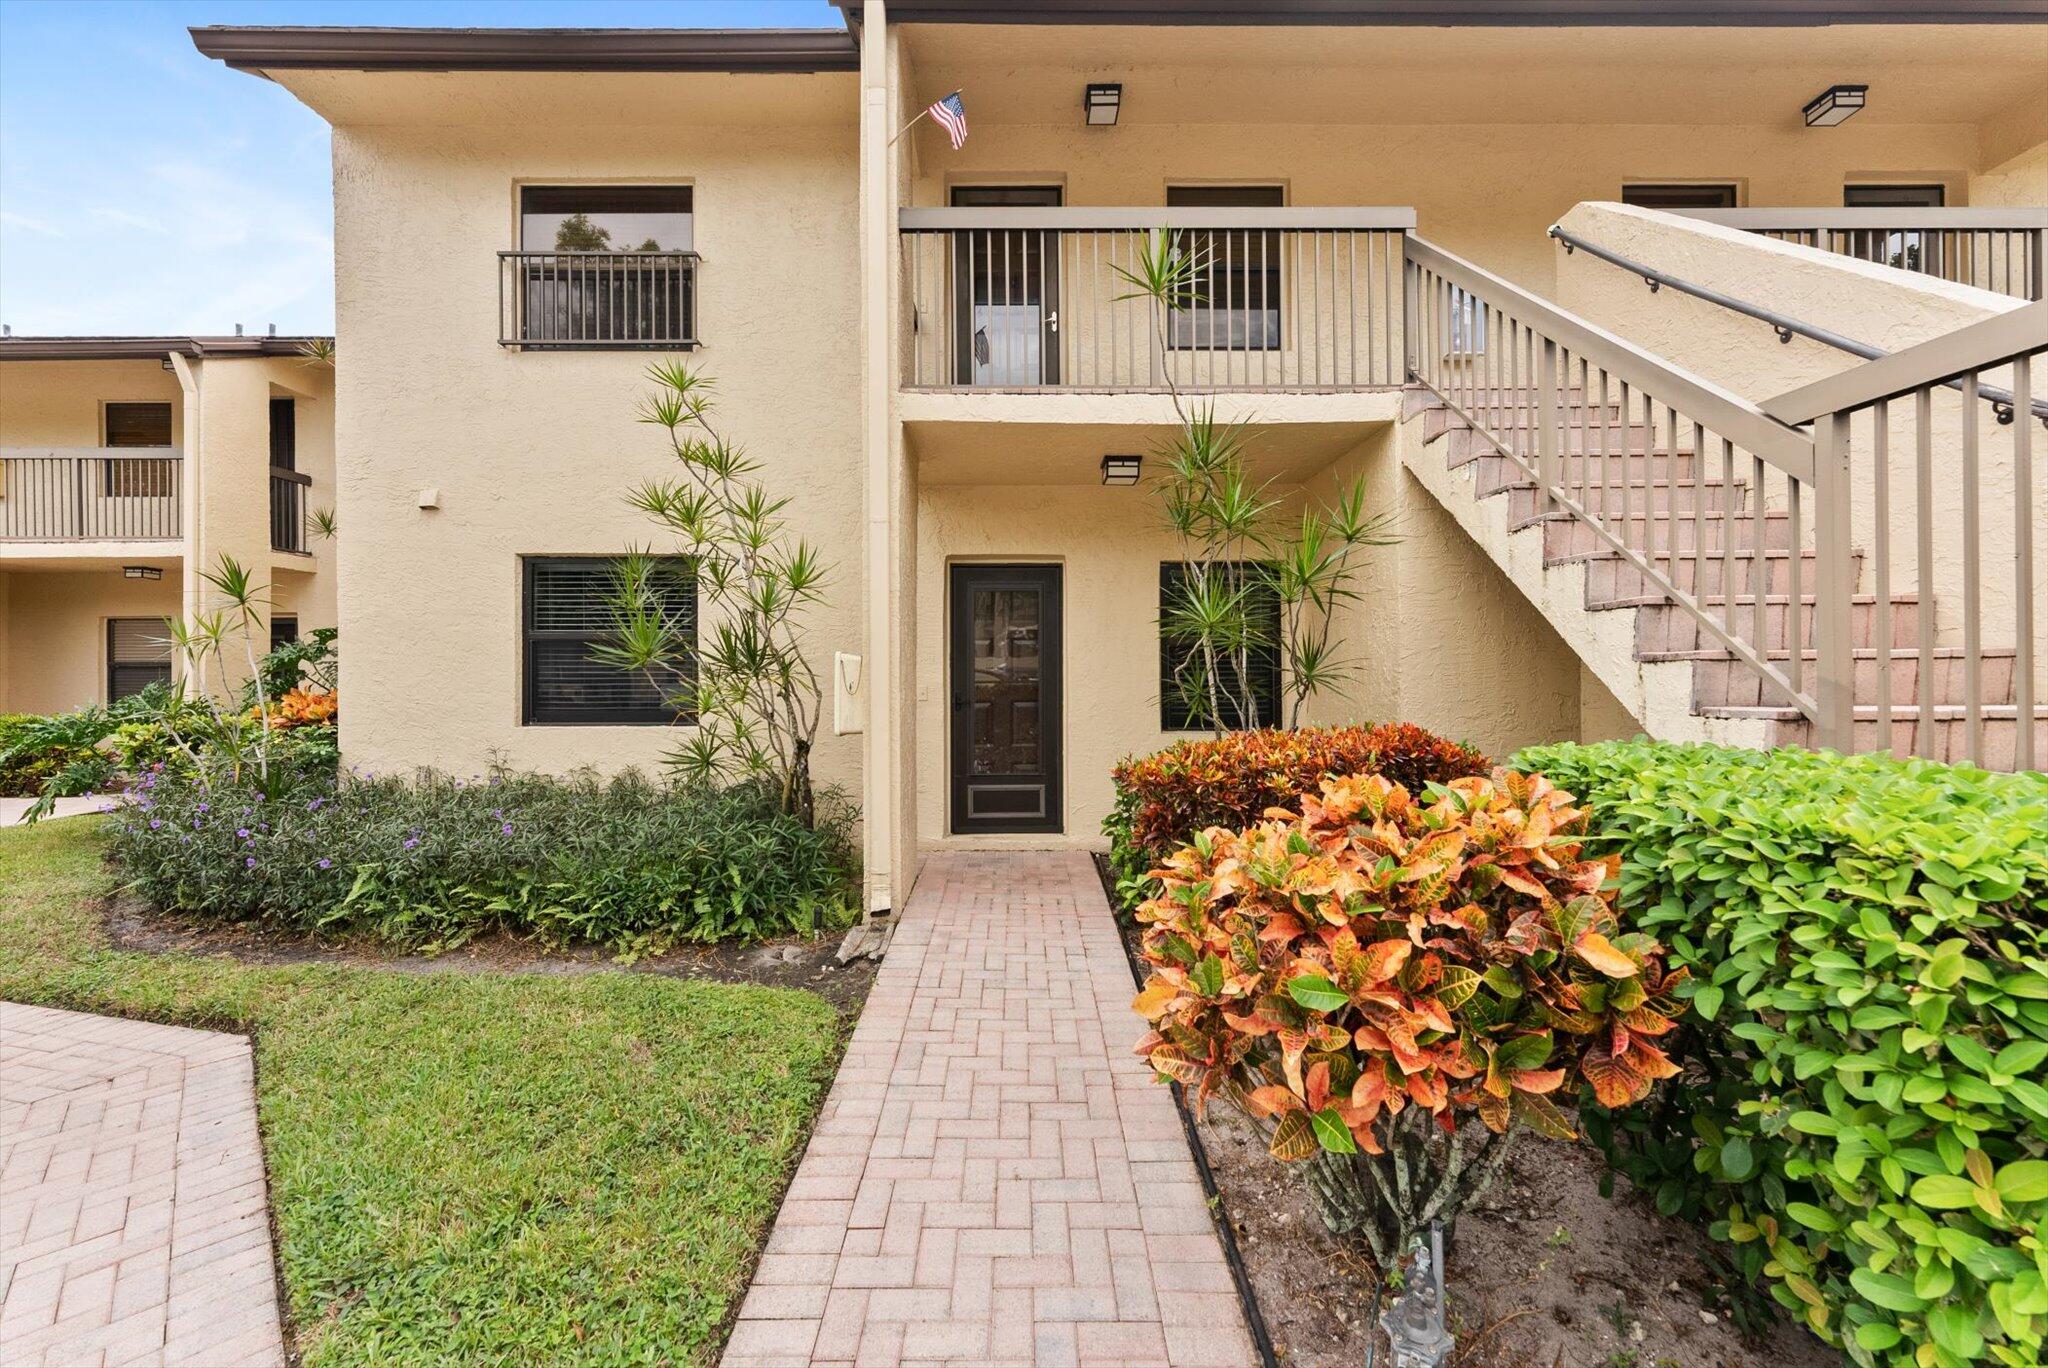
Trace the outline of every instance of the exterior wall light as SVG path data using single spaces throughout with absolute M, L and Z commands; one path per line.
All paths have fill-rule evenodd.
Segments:
M 122 566 L 123 578 L 130 580 L 137 580 L 158 581 L 162 579 L 163 572 L 161 568 L 151 566 L 133 565 Z
M 1086 86 L 1084 98 L 1085 123 L 1090 126 L 1113 126 L 1117 124 L 1120 108 L 1122 87 L 1120 83 L 1091 83 Z
M 1102 483 L 1107 486 L 1131 486 L 1139 483 L 1142 460 L 1141 456 L 1127 455 L 1106 455 L 1100 463 Z
M 1805 123 L 1811 127 L 1829 127 L 1841 124 L 1865 106 L 1868 85 L 1856 84 L 1839 84 L 1830 87 L 1807 103 L 1803 109 Z

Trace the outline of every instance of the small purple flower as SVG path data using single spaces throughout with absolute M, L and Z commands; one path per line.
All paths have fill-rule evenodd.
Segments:
M 403 844 L 403 849 L 410 850 L 416 847 L 419 843 L 418 837 L 408 837 Z
M 198 805 L 196 810 L 201 813 L 206 813 L 209 809 L 209 804 L 202 803 Z
M 181 844 L 189 844 L 191 840 L 190 834 L 181 835 Z
M 239 828 L 236 833 L 238 838 L 246 840 L 250 838 L 252 832 L 247 828 Z
M 332 868 L 332 860 L 324 857 L 317 861 L 317 867 L 324 870 Z
M 513 825 L 509 822 L 504 822 L 501 827 L 501 834 L 508 836 L 513 833 Z
M 245 866 L 251 869 L 255 868 L 257 863 L 256 859 L 253 856 L 246 859 Z
M 164 823 L 159 819 L 151 818 L 148 823 L 149 829 L 153 830 L 157 830 L 161 828 Z

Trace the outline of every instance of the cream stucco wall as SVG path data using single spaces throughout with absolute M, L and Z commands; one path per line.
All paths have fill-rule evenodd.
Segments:
M 172 445 L 183 446 L 183 396 L 177 379 L 156 360 L 120 360 L 116 361 L 7 361 L 0 365 L 0 447 L 96 447 L 104 443 L 103 410 L 108 402 L 169 402 L 172 406 Z
M 697 365 L 716 381 L 718 427 L 760 461 L 769 488 L 791 496 L 789 527 L 821 547 L 833 566 L 826 607 L 811 617 L 814 660 L 861 649 L 861 453 L 854 129 L 631 122 L 636 106 L 593 100 L 618 122 L 576 127 L 515 116 L 489 127 L 422 124 L 344 123 L 335 130 L 339 493 L 344 748 L 350 761 L 380 771 L 426 765 L 472 773 L 494 760 L 545 771 L 655 765 L 676 740 L 665 728 L 521 725 L 520 557 L 609 553 L 658 542 L 657 530 L 623 501 L 630 487 L 673 470 L 662 433 L 636 421 L 647 352 L 517 352 L 498 345 L 496 252 L 514 246 L 519 183 L 683 182 L 694 187 L 695 247 L 702 254 Z M 859 789 L 859 738 L 821 737 L 816 770 L 825 781 Z M 523 77 L 508 74 L 481 83 L 515 111 Z M 438 490 L 438 508 L 417 507 L 424 489 Z M 645 78 L 651 91 L 689 79 Z
M 71 571 L 12 571 L 1 574 L 7 608 L 0 616 L 0 631 L 7 637 L 0 658 L 0 712 L 53 713 L 107 700 L 106 622 L 111 618 L 162 618 L 179 614 L 180 598 L 175 568 L 161 581 L 127 581 L 114 566 Z

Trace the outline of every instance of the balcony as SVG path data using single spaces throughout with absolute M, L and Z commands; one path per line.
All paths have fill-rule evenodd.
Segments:
M 1780 241 L 1827 251 L 2030 300 L 2048 298 L 2043 276 L 2048 270 L 2048 208 L 1927 208 L 1771 208 L 1674 211 L 1687 217 L 1752 232 Z
M 174 448 L 10 448 L 0 451 L 0 543 L 177 541 L 182 533 L 182 455 Z
M 903 383 L 909 389 L 953 391 L 1208 392 L 1336 391 L 1396 387 L 1403 383 L 1402 249 L 1415 214 L 1406 208 L 1190 209 L 1186 208 L 906 208 L 899 213 L 903 285 L 910 311 Z M 1135 299 L 1126 272 L 1137 272 L 1151 234 L 1173 232 L 1176 246 L 1194 262 L 1192 287 L 1162 318 L 1145 299 Z
M 307 554 L 306 495 L 311 481 L 309 476 L 284 467 L 272 466 L 269 472 L 270 537 L 272 550 L 298 554 Z
M 504 251 L 499 253 L 500 346 L 525 350 L 688 350 L 696 346 L 697 253 L 684 251 Z

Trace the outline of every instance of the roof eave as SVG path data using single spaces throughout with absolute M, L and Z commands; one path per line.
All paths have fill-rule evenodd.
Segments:
M 894 23 L 1108 25 L 1120 26 L 1315 26 L 1320 25 L 1474 27 L 1809 27 L 1850 24 L 2048 23 L 2048 0 L 1770 0 L 889 0 L 888 17 Z M 834 0 L 851 26 L 859 21 L 865 0 Z
M 44 336 L 0 338 L 0 360 L 29 361 L 66 361 L 163 360 L 174 354 L 203 358 L 211 356 L 300 356 L 309 342 L 332 340 L 313 336 L 263 336 L 248 337 L 138 336 Z
M 858 51 L 845 29 L 788 30 L 476 29 L 266 26 L 204 26 L 188 30 L 200 53 L 243 71 L 322 70 L 391 71 L 609 71 L 801 74 L 858 70 Z

